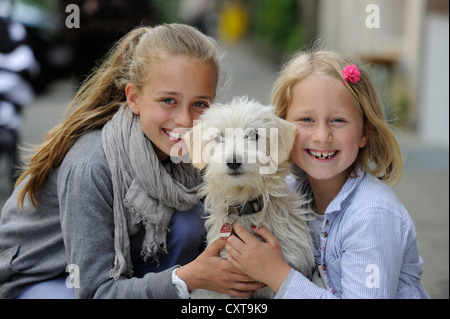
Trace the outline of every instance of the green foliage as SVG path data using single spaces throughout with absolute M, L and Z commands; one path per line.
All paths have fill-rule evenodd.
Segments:
M 159 23 L 168 23 L 179 22 L 178 12 L 179 0 L 153 0 L 153 4 L 157 10 L 159 14 L 158 24 Z
M 39 7 L 43 9 L 47 9 L 51 8 L 54 4 L 51 3 L 54 1 L 46 0 L 18 0 L 18 2 L 26 3 L 31 5 Z
M 267 43 L 277 47 L 282 51 L 289 53 L 294 51 L 304 44 L 304 34 L 299 15 L 298 0 L 263 0 L 254 2 L 250 14 L 252 34 Z

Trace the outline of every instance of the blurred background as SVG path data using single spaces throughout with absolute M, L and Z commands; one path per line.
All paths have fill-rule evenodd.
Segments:
M 424 260 L 423 284 L 433 298 L 449 298 L 448 284 L 449 270 L 449 28 L 449 0 L 173 0 L 0 0 L 0 208 L 10 195 L 15 177 L 15 168 L 28 153 L 24 148 L 41 143 L 46 132 L 60 121 L 80 82 L 104 55 L 114 42 L 135 26 L 177 22 L 192 24 L 205 33 L 217 39 L 227 52 L 226 67 L 231 76 L 231 83 L 219 91 L 218 99 L 226 101 L 237 95 L 246 95 L 269 104 L 271 87 L 282 64 L 298 49 L 313 46 L 341 51 L 359 58 L 367 67 L 383 102 L 387 119 L 394 127 L 405 157 L 405 170 L 402 181 L 393 188 L 410 213 L 417 230 L 421 255 Z

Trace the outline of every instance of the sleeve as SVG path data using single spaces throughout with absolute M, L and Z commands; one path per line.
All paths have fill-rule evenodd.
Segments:
M 342 298 L 368 298 L 372 299 L 381 298 L 391 299 L 396 297 L 405 248 L 409 231 L 400 216 L 381 208 L 373 208 L 363 213 L 355 214 L 353 221 L 345 232 L 342 247 L 343 252 L 340 261 L 342 294 Z
M 337 297 L 329 291 L 325 289 L 320 288 L 313 283 L 299 272 L 293 269 L 292 268 L 290 272 L 280 288 L 276 294 L 275 293 L 274 299 L 336 299 Z
M 346 299 L 391 299 L 396 298 L 404 252 L 409 231 L 402 219 L 394 213 L 378 208 L 373 208 L 366 212 L 355 214 L 351 224 L 342 233 L 342 245 L 339 252 L 335 258 L 328 256 L 327 278 L 334 278 L 332 283 L 336 291 L 343 291 L 339 298 Z M 295 298 L 324 299 L 337 297 L 329 291 L 318 287 L 297 271 L 292 270 L 274 298 Z
M 142 278 L 132 278 L 122 277 L 115 281 L 108 275 L 113 265 L 115 256 L 114 245 L 114 229 L 112 185 L 107 171 L 94 163 L 74 162 L 62 165 L 58 180 L 58 196 L 60 206 L 61 224 L 66 250 L 68 265 L 75 265 L 78 270 L 79 280 L 74 285 L 77 298 L 178 298 L 176 291 L 172 284 L 171 273 L 174 267 L 158 273 L 148 273 Z

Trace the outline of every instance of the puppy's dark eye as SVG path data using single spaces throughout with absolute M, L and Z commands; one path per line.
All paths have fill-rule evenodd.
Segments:
M 222 143 L 223 141 L 223 134 L 221 133 L 217 133 L 219 134 L 215 135 L 214 140 L 216 143 Z
M 257 130 L 251 130 L 245 134 L 244 137 L 245 138 L 253 140 L 258 140 L 258 134 Z

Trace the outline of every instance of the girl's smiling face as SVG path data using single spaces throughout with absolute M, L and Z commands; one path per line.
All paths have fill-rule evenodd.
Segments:
M 312 74 L 296 84 L 292 91 L 292 99 L 288 109 L 286 119 L 296 125 L 298 130 L 294 146 L 291 155 L 294 162 L 305 171 L 309 179 L 322 180 L 336 180 L 342 187 L 348 175 L 348 169 L 354 162 L 360 149 L 366 145 L 367 139 L 363 132 L 363 117 L 354 98 L 351 93 L 342 82 L 332 77 L 325 75 Z
M 128 104 L 133 113 L 139 114 L 142 127 L 145 134 L 151 140 L 156 154 L 162 162 L 170 156 L 170 150 L 175 144 L 180 142 L 180 138 L 187 129 L 193 126 L 193 121 L 198 120 L 203 111 L 208 108 L 214 99 L 216 86 L 216 72 L 211 66 L 197 59 L 184 56 L 167 56 L 152 67 L 147 80 L 140 90 L 132 84 L 127 85 L 126 92 Z

